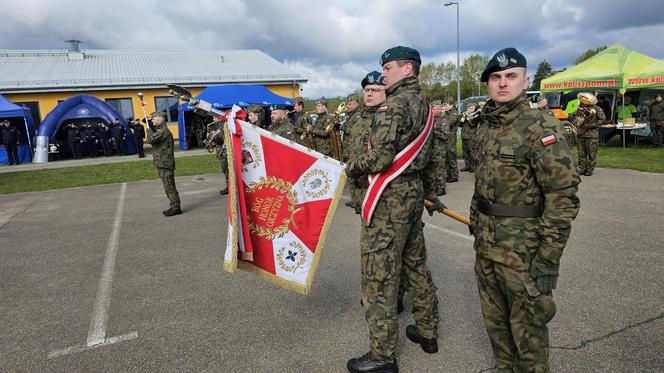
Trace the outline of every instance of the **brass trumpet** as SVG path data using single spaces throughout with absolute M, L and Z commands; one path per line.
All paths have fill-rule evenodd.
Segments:
M 316 150 L 315 143 L 313 136 L 310 131 L 306 130 L 308 129 L 306 128 L 301 129 L 304 131 L 299 139 L 304 142 L 306 146 L 313 150 Z M 309 117 L 317 111 L 313 110 L 312 111 L 308 111 L 304 113 L 304 114 L 307 119 L 307 123 L 310 123 Z
M 328 125 L 325 130 L 330 136 L 333 153 L 334 156 L 337 160 L 342 161 L 343 147 L 342 143 L 342 139 L 339 133 L 339 128 L 345 123 L 346 119 L 346 111 L 345 102 L 342 102 L 334 112 L 334 122 Z

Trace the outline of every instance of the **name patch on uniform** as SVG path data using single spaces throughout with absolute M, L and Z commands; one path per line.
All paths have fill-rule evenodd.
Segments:
M 544 136 L 546 137 L 541 138 L 541 141 L 544 146 L 547 146 L 553 144 L 557 142 L 555 135 L 551 134 L 553 135 Z
M 387 112 L 388 108 L 388 106 L 381 106 L 377 111 L 382 113 L 383 112 Z

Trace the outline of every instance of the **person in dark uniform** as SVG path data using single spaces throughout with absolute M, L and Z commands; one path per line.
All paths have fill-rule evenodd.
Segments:
M 118 156 L 124 155 L 124 144 L 126 137 L 125 129 L 120 123 L 118 119 L 115 119 L 112 128 L 112 132 L 114 141 L 114 145 Z
M 135 140 L 139 158 L 144 158 L 145 156 L 143 147 L 145 135 L 145 129 L 138 119 L 136 119 L 131 122 L 130 127 L 133 133 Z
M 83 134 L 84 140 L 86 144 L 88 153 L 92 157 L 97 157 L 97 135 L 96 131 L 92 126 L 91 122 L 85 122 L 83 130 Z
M 67 134 L 67 139 L 68 145 L 74 159 L 81 159 L 81 150 L 80 146 L 81 142 L 81 134 L 79 128 L 72 122 L 66 126 Z
M 18 139 L 18 135 L 16 129 L 9 124 L 11 123 L 7 120 L 2 121 L 2 142 L 5 147 L 8 159 L 8 165 L 16 164 L 20 163 L 17 152 Z
M 103 152 L 105 156 L 110 156 L 112 150 L 111 145 L 108 134 L 109 130 L 108 126 L 103 122 L 99 122 L 97 126 L 97 135 L 98 139 L 101 144 Z

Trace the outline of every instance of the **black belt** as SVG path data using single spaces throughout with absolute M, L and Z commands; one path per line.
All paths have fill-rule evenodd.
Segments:
M 399 175 L 398 177 L 393 180 L 393 182 L 406 182 L 413 181 L 419 178 L 419 172 L 411 172 L 413 173 L 403 174 Z
M 486 201 L 482 200 L 478 202 L 478 211 L 486 215 L 508 217 L 522 217 L 520 218 L 539 217 L 542 215 L 542 208 L 538 205 L 524 205 L 526 206 L 508 205 L 492 204 Z

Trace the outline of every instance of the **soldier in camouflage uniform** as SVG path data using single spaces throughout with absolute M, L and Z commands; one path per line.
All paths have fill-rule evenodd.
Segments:
M 353 121 L 351 126 L 347 127 L 348 132 L 345 134 L 344 141 L 348 138 L 348 145 L 344 147 L 347 157 L 348 162 L 356 159 L 362 154 L 367 152 L 367 142 L 372 126 L 373 119 L 379 104 L 385 101 L 385 88 L 379 72 L 375 71 L 368 74 L 361 82 L 363 93 L 365 106 L 361 109 L 356 109 L 360 112 L 353 116 Z M 366 190 L 369 185 L 368 178 L 364 177 L 358 178 L 349 178 L 349 186 L 351 201 L 347 205 L 355 209 L 355 213 L 359 214 Z M 350 118 L 347 124 L 351 122 Z
M 343 133 L 342 142 L 343 157 L 343 162 L 347 162 L 348 158 L 349 150 L 350 145 L 351 147 L 351 139 L 350 132 L 352 131 L 352 127 L 355 126 L 360 115 L 361 109 L 359 108 L 359 104 L 358 99 L 356 95 L 352 94 L 346 98 L 346 121 L 340 129 Z
M 316 118 L 311 120 L 315 123 L 308 123 L 304 130 L 313 135 L 315 147 L 316 151 L 329 157 L 333 157 L 332 145 L 331 142 L 330 135 L 326 130 L 330 125 L 334 125 L 334 117 L 327 112 L 327 101 L 323 100 L 318 100 L 316 103 Z
M 653 142 L 653 147 L 661 148 L 664 138 L 664 102 L 662 99 L 662 94 L 658 93 L 653 101 L 649 106 L 649 114 L 650 128 L 652 132 Z
M 474 172 L 473 142 L 476 135 L 476 126 L 472 123 L 470 119 L 475 111 L 476 105 L 474 104 L 469 104 L 465 112 L 460 116 L 459 125 L 462 127 L 460 136 L 462 141 L 462 156 L 465 165 L 462 171 Z
M 293 127 L 294 131 L 293 140 L 302 145 L 306 146 L 305 142 L 301 138 L 301 137 L 305 130 L 307 122 L 307 118 L 306 113 L 304 110 L 304 99 L 301 97 L 296 97 L 294 100 L 294 108 Z
M 271 108 L 271 123 L 268 129 L 271 132 L 288 140 L 293 140 L 293 129 L 291 124 L 288 120 L 286 115 L 285 106 L 283 105 L 273 105 Z
M 594 110 L 595 115 L 589 118 L 581 127 L 577 135 L 578 157 L 578 165 L 577 172 L 581 175 L 592 176 L 596 163 L 597 153 L 599 145 L 599 126 L 605 123 L 606 118 L 604 112 L 600 107 L 596 105 L 597 99 L 593 94 L 586 92 L 577 94 L 580 104 L 575 113 L 570 116 L 570 121 L 574 119 L 579 110 L 589 109 Z
M 166 216 L 172 216 L 181 214 L 180 201 L 179 195 L 175 183 L 174 176 L 175 166 L 173 137 L 165 122 L 166 113 L 160 112 L 152 114 L 152 126 L 148 131 L 148 142 L 153 146 L 153 162 L 163 183 L 164 189 L 170 203 L 170 208 L 162 212 Z
M 436 191 L 436 195 L 441 196 L 446 194 L 446 161 L 449 137 L 450 137 L 449 126 L 445 125 L 444 113 L 442 111 L 442 104 L 440 100 L 436 100 L 432 104 L 434 115 L 434 128 L 433 133 L 434 141 L 432 155 L 432 162 L 436 171 L 435 174 L 435 183 L 434 190 Z
M 432 136 L 428 136 L 412 162 L 391 182 L 387 185 L 378 201 L 371 222 L 363 222 L 361 237 L 362 281 L 364 312 L 369 326 L 371 351 L 361 357 L 349 360 L 347 366 L 350 372 L 398 372 L 396 357 L 397 340 L 399 332 L 397 316 L 397 301 L 400 278 L 405 278 L 407 289 L 413 308 L 412 312 L 415 324 L 407 327 L 406 332 L 408 338 L 429 353 L 437 352 L 438 302 L 434 285 L 426 264 L 426 252 L 421 219 L 424 197 L 434 202 L 431 210 L 442 209 L 444 204 L 436 197 L 433 188 L 434 171 L 429 162 L 432 148 Z M 350 177 L 359 178 L 388 170 L 398 153 L 411 143 L 424 130 L 429 111 L 429 106 L 421 91 L 417 76 L 421 62 L 418 51 L 405 47 L 396 47 L 388 50 L 381 57 L 387 100 L 380 105 L 374 118 L 367 151 L 348 163 L 347 172 Z
M 557 119 L 543 111 L 529 108 L 525 93 L 528 83 L 525 57 L 514 48 L 508 48 L 498 52 L 489 62 L 480 79 L 486 83 L 490 99 L 482 109 L 479 130 L 480 152 L 476 173 L 475 188 L 470 211 L 470 232 L 475 235 L 474 246 L 476 252 L 475 271 L 484 321 L 499 372 L 549 372 L 548 357 L 549 345 L 547 324 L 554 316 L 556 310 L 551 291 L 555 288 L 561 256 L 571 230 L 571 221 L 576 217 L 579 207 L 577 193 L 580 180 L 575 168 L 570 148 L 565 138 L 563 127 Z
M 214 116 L 213 121 L 206 126 L 207 130 L 208 141 L 214 142 L 215 147 L 216 156 L 220 162 L 221 170 L 225 177 L 226 184 L 224 188 L 219 191 L 220 195 L 228 195 L 228 162 L 226 149 L 224 143 L 224 136 L 223 127 L 225 122 L 222 116 Z
M 264 129 L 267 125 L 267 120 L 265 117 L 265 109 L 261 106 L 256 104 L 252 104 L 247 108 L 248 118 L 249 123 Z
M 454 108 L 454 100 L 449 97 L 443 101 L 444 121 L 443 123 L 448 126 L 450 136 L 447 142 L 446 167 L 446 183 L 452 183 L 457 182 L 459 174 L 456 149 L 457 143 L 457 135 L 459 123 L 458 122 L 458 116 Z

